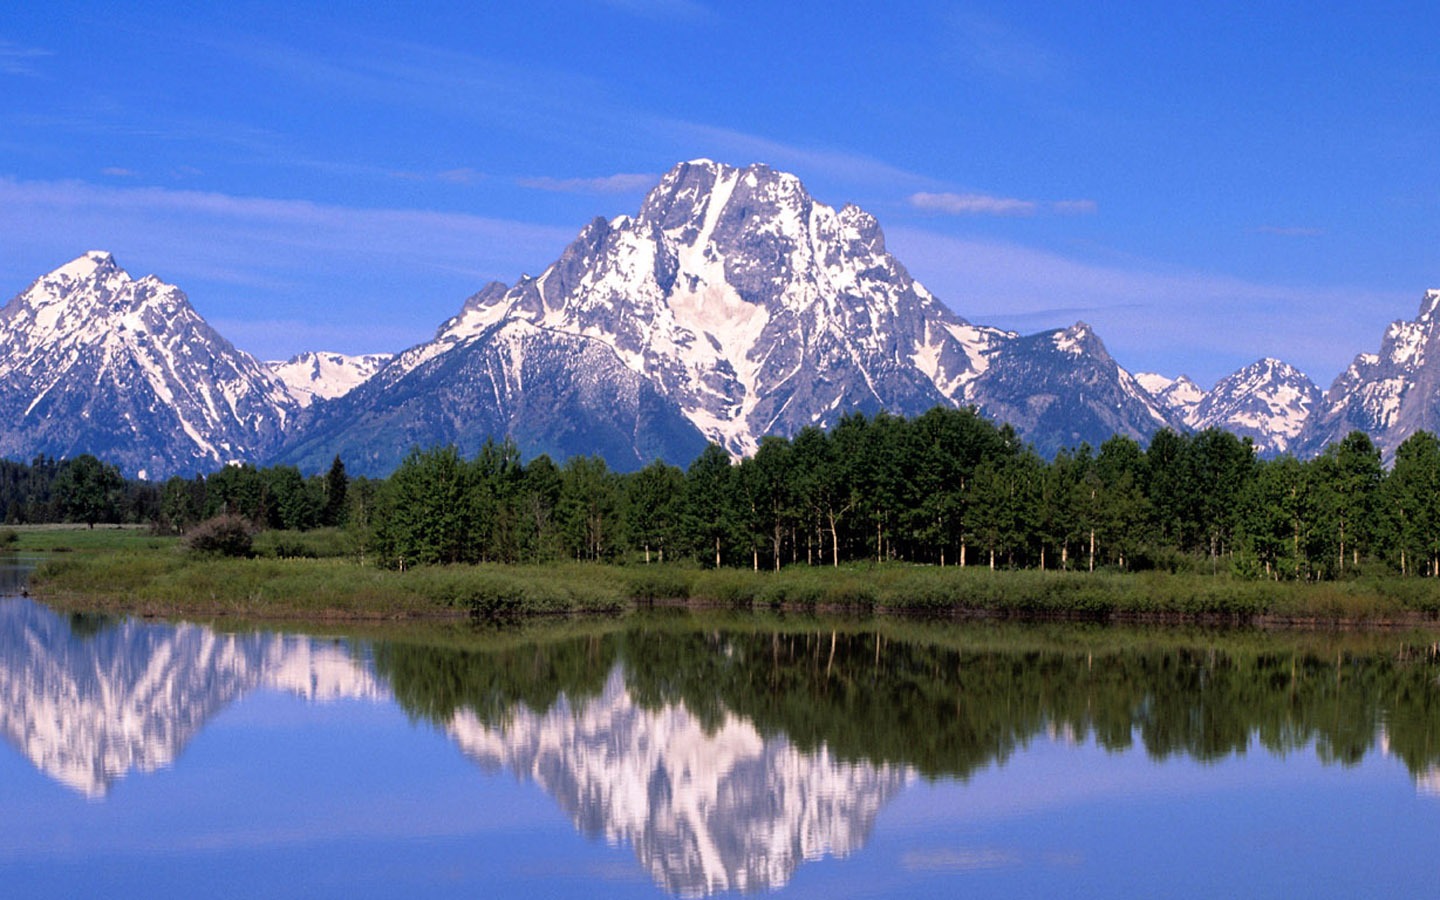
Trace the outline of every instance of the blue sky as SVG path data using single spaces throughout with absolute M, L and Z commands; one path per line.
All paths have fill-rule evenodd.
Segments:
M 152 272 L 185 288 L 198 310 L 239 346 L 267 359 L 319 348 L 353 352 L 397 350 L 424 339 L 489 279 L 511 282 L 550 263 L 589 218 L 633 212 L 663 170 L 686 158 L 765 163 L 796 173 L 822 203 L 857 203 L 878 216 L 894 254 L 966 319 L 1028 332 L 1089 321 L 1128 369 L 1190 374 L 1204 385 L 1265 354 L 1293 362 L 1325 387 L 1357 352 L 1375 350 L 1388 321 L 1413 317 L 1424 289 L 1440 285 L 1440 112 L 1440 6 L 1382 2 L 1345 10 L 1328 4 L 712 3 L 701 0 L 554 0 L 521 4 L 348 4 L 232 2 L 198 17 L 186 3 L 70 3 L 19 4 L 0 19 L 0 297 L 88 249 L 110 249 L 135 276 Z

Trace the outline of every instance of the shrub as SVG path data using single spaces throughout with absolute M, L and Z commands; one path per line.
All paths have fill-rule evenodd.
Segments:
M 245 518 L 232 514 L 221 514 L 198 524 L 186 535 L 185 544 L 191 551 L 204 554 L 231 557 L 248 557 L 252 547 L 252 526 Z
M 691 580 L 690 573 L 672 568 L 659 566 L 633 570 L 627 574 L 627 585 L 630 596 L 635 600 L 645 602 L 680 600 L 688 599 L 691 595 Z
M 0 548 L 6 548 L 11 547 L 18 543 L 19 539 L 18 531 L 11 529 L 0 530 Z

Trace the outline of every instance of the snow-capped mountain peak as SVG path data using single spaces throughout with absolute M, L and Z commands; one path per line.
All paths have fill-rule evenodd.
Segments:
M 1403 441 L 1418 430 L 1440 430 L 1440 415 L 1436 411 L 1436 399 L 1440 394 L 1440 369 L 1431 362 L 1440 359 L 1440 316 L 1435 315 L 1440 303 L 1440 290 L 1425 291 L 1415 320 L 1394 322 L 1385 330 L 1378 353 L 1360 353 L 1325 394 L 1323 409 L 1319 411 L 1299 441 L 1302 452 L 1318 453 L 1328 443 L 1339 440 L 1352 430 L 1366 431 L 1388 459 Z
M 1195 408 L 1186 421 L 1195 429 L 1220 428 L 1242 437 L 1251 437 L 1258 452 L 1264 455 L 1283 453 L 1292 448 L 1293 443 L 1322 401 L 1321 392 L 1305 374 L 1278 359 L 1264 358 L 1221 380 Z
M 760 164 L 737 167 L 702 159 L 679 164 L 664 175 L 634 215 L 592 219 L 550 266 L 509 286 L 494 283 L 469 299 L 433 340 L 405 351 L 337 409 L 310 418 L 293 457 L 312 465 L 347 447 L 387 472 L 399 459 L 374 439 L 381 422 L 406 426 L 397 446 L 437 440 L 475 447 L 481 432 L 516 435 L 526 453 L 596 453 L 596 441 L 581 441 L 581 426 L 630 445 L 606 459 L 627 469 L 659 456 L 681 463 L 708 438 L 738 455 L 753 451 L 764 434 L 792 435 L 808 425 L 828 426 L 852 411 L 917 415 L 937 405 L 975 405 L 1012 420 L 1023 436 L 1050 448 L 1106 439 L 1111 426 L 1141 438 L 1172 420 L 1138 382 L 1111 359 L 1091 327 L 1083 323 L 1045 337 L 1045 352 L 1011 332 L 970 324 L 933 296 L 889 253 L 878 221 L 856 205 L 831 207 L 811 197 L 798 177 Z M 1042 380 L 1051 396 L 1042 418 L 1025 399 Z
M 195 312 L 184 292 L 152 275 L 135 280 L 107 252 L 91 251 L 42 277 L 0 309 L 0 417 L 12 423 L 12 429 L 0 434 L 0 455 L 97 453 L 121 465 L 129 473 L 190 471 L 237 459 L 253 458 L 273 445 L 296 406 L 284 390 L 253 358 L 232 346 Z

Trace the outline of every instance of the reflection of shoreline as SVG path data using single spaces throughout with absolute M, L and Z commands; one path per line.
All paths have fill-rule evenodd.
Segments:
M 223 708 L 258 687 L 282 690 L 316 701 L 353 697 L 377 698 L 386 695 L 370 674 L 357 665 L 344 647 L 291 636 L 264 634 L 222 635 L 200 625 L 158 625 L 125 620 L 84 636 L 72 632 L 66 619 L 29 600 L 5 600 L 0 609 L 0 732 L 45 775 L 91 798 L 104 797 L 115 780 L 132 771 L 149 772 L 170 766 L 190 740 Z
M 617 665 L 600 697 L 572 706 L 564 700 L 542 715 L 519 707 L 500 728 L 488 727 L 467 710 L 457 713 L 447 729 L 465 753 L 487 768 L 506 768 L 541 785 L 568 812 L 579 830 L 614 843 L 629 843 L 657 883 L 675 893 L 696 897 L 723 890 L 775 889 L 787 883 L 801 862 L 828 856 L 844 857 L 865 844 L 877 813 L 910 777 L 904 768 L 837 761 L 823 748 L 813 754 L 800 751 L 782 736 L 763 737 L 750 722 L 731 715 L 709 730 L 682 704 L 649 710 L 636 704 Z

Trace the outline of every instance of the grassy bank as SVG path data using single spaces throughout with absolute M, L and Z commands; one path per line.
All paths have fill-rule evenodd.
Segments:
M 778 573 L 663 566 L 562 563 L 534 566 L 457 566 L 385 571 L 342 557 L 221 559 L 187 554 L 178 542 L 133 531 L 22 531 L 17 549 L 49 556 L 30 581 L 33 594 L 63 607 L 156 615 L 220 616 L 246 618 L 431 618 L 620 611 L 646 605 L 679 603 L 745 610 L 825 610 L 1038 619 L 1075 618 L 1099 621 L 1356 624 L 1424 624 L 1440 621 L 1440 581 L 1378 577 L 1318 584 L 1265 582 L 1207 574 L 1010 572 L 891 564 L 788 568 Z

